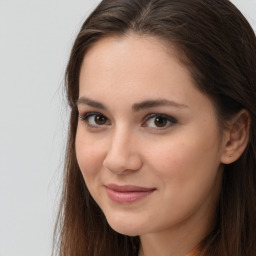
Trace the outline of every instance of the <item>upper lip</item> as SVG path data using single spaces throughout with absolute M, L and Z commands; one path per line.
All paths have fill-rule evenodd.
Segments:
M 106 185 L 107 188 L 118 192 L 141 192 L 152 191 L 156 189 L 154 188 L 147 188 L 134 185 L 121 185 L 113 184 L 110 184 Z

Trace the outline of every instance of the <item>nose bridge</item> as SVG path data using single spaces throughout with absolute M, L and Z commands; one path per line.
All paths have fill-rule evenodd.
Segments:
M 125 155 L 130 153 L 128 152 L 132 150 L 130 146 L 132 146 L 133 142 L 133 138 L 134 136 L 133 132 L 124 125 L 120 125 L 120 127 L 118 127 L 113 131 L 111 143 L 110 152 Z
M 117 173 L 121 173 L 125 171 L 134 171 L 140 168 L 142 163 L 139 154 L 138 149 L 136 146 L 136 133 L 126 125 L 120 125 L 115 128 L 112 133 L 108 151 L 104 160 L 103 164 L 105 168 L 113 172 Z

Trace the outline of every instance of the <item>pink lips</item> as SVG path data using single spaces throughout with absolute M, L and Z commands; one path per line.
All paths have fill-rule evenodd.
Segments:
M 128 185 L 123 186 L 119 186 L 115 184 L 110 184 L 106 186 L 106 188 L 107 194 L 111 200 L 117 203 L 124 204 L 129 204 L 139 200 L 147 196 L 153 192 L 154 190 L 155 192 L 155 188 L 145 188 L 136 186 Z

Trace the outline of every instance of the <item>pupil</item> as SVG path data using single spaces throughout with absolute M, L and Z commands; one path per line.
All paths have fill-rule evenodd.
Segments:
M 167 122 L 166 118 L 160 117 L 156 117 L 155 120 L 155 122 L 154 122 L 157 127 L 164 127 L 167 123 Z
M 96 123 L 101 125 L 106 123 L 106 118 L 105 117 L 101 115 L 97 115 L 96 117 L 95 115 L 95 121 Z

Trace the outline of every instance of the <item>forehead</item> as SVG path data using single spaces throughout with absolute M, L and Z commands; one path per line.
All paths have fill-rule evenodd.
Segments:
M 140 36 L 132 34 L 120 37 L 109 37 L 99 40 L 86 54 L 83 61 L 80 74 L 80 91 L 92 89 L 113 89 L 122 90 L 135 86 L 145 90 L 151 89 L 155 91 L 164 89 L 161 85 L 166 84 L 177 84 L 176 88 L 178 89 L 180 84 L 185 82 L 193 85 L 193 80 L 188 70 L 179 60 L 177 56 L 180 53 L 173 47 L 168 45 L 163 41 L 157 38 L 146 36 Z M 161 84 L 159 79 L 161 77 Z

